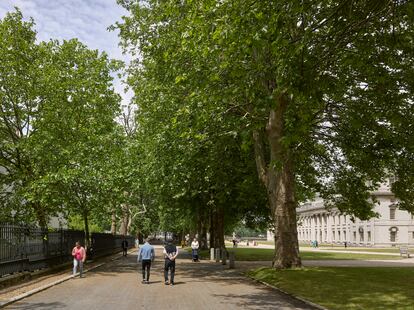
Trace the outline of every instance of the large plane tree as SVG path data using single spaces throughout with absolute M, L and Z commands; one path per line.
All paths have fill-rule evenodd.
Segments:
M 140 112 L 155 129 L 162 120 L 156 115 L 187 113 L 208 119 L 210 124 L 227 124 L 219 128 L 230 128 L 241 137 L 242 145 L 253 145 L 258 176 L 265 188 L 275 230 L 274 268 L 287 268 L 301 265 L 297 236 L 296 210 L 299 202 L 312 197 L 317 193 L 345 213 L 365 219 L 374 215 L 373 209 L 374 201 L 369 194 L 386 177 L 394 173 L 399 179 L 393 186 L 402 206 L 412 211 L 413 207 L 409 194 L 412 178 L 408 172 L 413 155 L 412 127 L 413 103 L 413 3 L 408 1 L 341 1 L 337 0 L 297 1 L 214 0 L 198 1 L 150 1 L 119 0 L 131 14 L 118 23 L 122 45 L 136 57 L 129 69 L 129 83 L 135 90 Z M 168 127 L 166 131 L 158 136 L 169 136 Z

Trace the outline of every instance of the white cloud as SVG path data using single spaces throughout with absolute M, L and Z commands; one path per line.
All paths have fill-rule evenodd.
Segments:
M 32 17 L 36 24 L 35 28 L 38 33 L 38 41 L 46 41 L 53 39 L 66 40 L 76 37 L 90 48 L 106 52 L 112 58 L 128 61 L 127 56 L 122 55 L 122 51 L 118 46 L 119 40 L 116 32 L 110 32 L 106 29 L 111 25 L 120 20 L 122 15 L 128 14 L 122 7 L 116 4 L 116 0 L 0 0 L 0 18 L 3 18 L 8 11 L 13 11 L 14 7 L 18 7 L 22 12 L 25 18 Z M 119 81 L 115 79 L 114 84 L 116 91 L 120 93 L 123 97 L 123 104 L 127 104 L 132 94 L 123 94 L 123 87 Z

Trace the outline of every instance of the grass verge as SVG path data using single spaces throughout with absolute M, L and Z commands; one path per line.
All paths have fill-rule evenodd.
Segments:
M 399 248 L 371 248 L 351 247 L 346 248 L 330 247 L 320 247 L 321 250 L 326 250 L 345 251 L 349 251 L 366 252 L 370 252 L 389 253 L 399 253 Z M 413 252 L 414 249 L 411 249 L 410 247 L 410 251 Z
M 397 256 L 387 255 L 345 253 L 319 252 L 310 251 L 301 251 L 300 255 L 303 260 L 397 260 L 402 258 Z M 228 248 L 228 252 L 235 252 L 236 261 L 272 261 L 274 254 L 274 249 L 248 248 Z M 209 251 L 204 250 L 200 252 L 200 257 L 204 259 L 209 258 Z
M 414 270 L 411 268 L 398 267 L 394 268 L 376 267 L 348 267 L 344 268 L 338 267 L 317 267 L 313 268 L 307 268 L 278 271 L 270 268 L 261 268 L 249 271 L 247 274 L 256 279 L 268 283 L 296 296 L 298 296 L 333 310 L 354 310 L 387 309 L 399 310 L 408 309 L 412 310 L 414 306 Z

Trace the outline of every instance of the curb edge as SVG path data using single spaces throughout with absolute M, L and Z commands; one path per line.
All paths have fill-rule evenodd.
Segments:
M 330 310 L 318 304 L 312 302 L 308 300 L 303 298 L 287 292 L 275 286 L 260 280 L 256 279 L 253 277 L 249 275 L 245 274 L 245 276 L 252 280 L 265 286 L 273 289 L 277 291 L 290 297 L 300 301 L 308 305 L 320 310 Z

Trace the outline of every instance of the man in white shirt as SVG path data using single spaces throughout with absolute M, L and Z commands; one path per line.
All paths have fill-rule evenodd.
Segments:
M 198 256 L 199 243 L 197 239 L 195 237 L 191 244 L 192 252 L 192 258 L 193 262 L 197 262 L 199 261 Z

